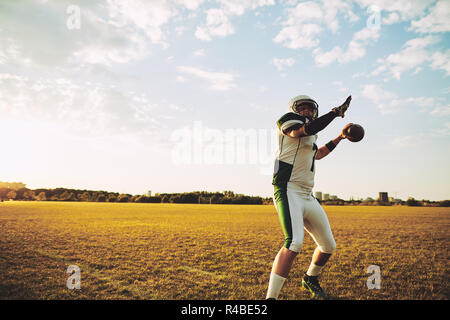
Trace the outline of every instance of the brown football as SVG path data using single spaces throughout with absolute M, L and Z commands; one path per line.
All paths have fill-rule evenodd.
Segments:
M 362 126 L 357 124 L 352 124 L 346 131 L 346 135 L 348 140 L 353 142 L 357 142 L 363 139 L 364 135 L 364 130 Z

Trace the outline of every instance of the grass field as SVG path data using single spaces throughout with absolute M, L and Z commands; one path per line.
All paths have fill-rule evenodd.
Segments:
M 274 206 L 258 205 L 211 205 L 51 202 L 2 202 L 0 208 L 0 299 L 264 299 L 272 262 L 284 240 Z M 338 247 L 321 276 L 322 286 L 336 299 L 449 299 L 449 274 L 448 261 L 450 208 L 329 206 L 324 208 L 328 215 Z M 309 294 L 301 288 L 301 276 L 308 266 L 315 246 L 311 238 L 306 234 L 303 248 L 281 293 L 280 299 L 309 299 Z M 69 290 L 66 286 L 68 265 L 78 265 L 81 269 L 81 290 Z M 369 265 L 378 265 L 381 269 L 381 289 L 368 290 L 366 283 L 369 276 L 366 272 Z

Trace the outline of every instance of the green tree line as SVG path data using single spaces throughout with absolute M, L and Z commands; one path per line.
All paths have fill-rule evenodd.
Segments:
M 155 196 L 123 194 L 115 192 L 84 190 L 62 188 L 48 189 L 33 189 L 26 188 L 26 185 L 20 182 L 0 182 L 0 201 L 12 200 L 31 201 L 74 201 L 97 202 L 120 202 L 125 203 L 129 202 L 140 203 L 181 203 L 204 204 L 260 204 L 273 205 L 273 198 L 264 198 L 257 196 L 249 196 L 241 194 L 236 194 L 232 191 L 214 192 L 199 191 L 179 193 L 169 193 L 155 194 Z M 323 205 L 392 205 L 392 203 L 384 203 L 377 200 L 369 201 L 354 200 L 348 201 L 340 199 L 328 200 L 320 202 Z M 403 201 L 397 205 L 418 206 L 431 206 L 450 207 L 450 200 L 438 201 L 421 200 L 421 201 L 410 198 L 406 201 Z
M 210 204 L 262 204 L 265 199 L 257 196 L 248 196 L 240 194 L 236 194 L 231 191 L 217 192 L 214 193 L 202 191 L 168 194 L 170 193 L 159 194 L 155 194 L 155 196 L 141 195 L 122 194 L 114 192 L 85 190 L 69 189 L 65 188 L 45 189 L 36 189 L 32 190 L 25 187 L 19 186 L 20 188 L 0 187 L 0 201 L 11 200 L 34 201 L 74 201 L 97 202 L 113 202 L 160 203 L 187 203 Z

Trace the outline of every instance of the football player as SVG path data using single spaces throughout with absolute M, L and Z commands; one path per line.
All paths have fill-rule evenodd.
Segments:
M 278 155 L 275 162 L 275 168 L 273 177 L 274 193 L 274 202 L 285 239 L 284 245 L 275 257 L 270 277 L 266 299 L 277 299 L 281 289 L 287 277 L 296 256 L 301 250 L 305 230 L 309 233 L 317 245 L 310 265 L 302 280 L 302 286 L 311 292 L 313 297 L 328 298 L 326 293 L 319 284 L 318 277 L 325 264 L 335 250 L 336 245 L 326 213 L 312 194 L 312 189 L 314 185 L 315 161 L 323 158 L 333 151 L 339 142 L 346 138 L 345 131 L 351 124 L 347 125 L 337 137 L 320 148 L 316 146 L 317 133 L 324 129 L 337 117 L 343 117 L 350 104 L 351 96 L 349 96 L 343 104 L 318 118 L 318 103 L 310 97 L 305 95 L 301 95 L 289 100 L 289 112 L 285 114 L 277 121 L 278 131 Z

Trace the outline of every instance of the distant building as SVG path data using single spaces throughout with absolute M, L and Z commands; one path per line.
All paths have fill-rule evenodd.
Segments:
M 335 195 L 331 195 L 330 198 L 332 200 L 336 200 L 339 198 Z
M 147 194 L 150 198 L 152 196 L 152 192 L 150 189 L 147 193 Z
M 323 200 L 329 200 L 330 199 L 330 195 L 328 193 L 324 193 L 326 194 L 323 194 Z
M 386 192 L 379 192 L 379 198 L 378 200 L 382 202 L 389 202 L 389 200 L 388 193 Z
M 323 201 L 322 196 L 322 192 L 315 192 L 315 198 L 321 201 L 322 199 Z

